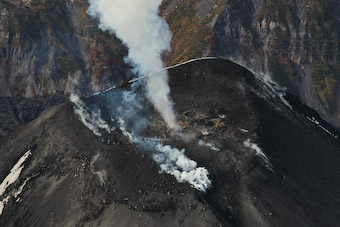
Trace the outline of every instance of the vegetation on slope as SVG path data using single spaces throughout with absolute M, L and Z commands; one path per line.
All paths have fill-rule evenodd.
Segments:
M 271 47 L 268 68 L 274 79 L 281 85 L 287 87 L 288 91 L 298 94 L 296 85 L 297 63 L 291 59 L 293 51 L 301 53 L 301 64 L 305 64 L 308 60 L 312 65 L 312 81 L 323 105 L 329 110 L 331 105 L 336 99 L 337 89 L 340 79 L 339 68 L 340 54 L 340 27 L 339 2 L 335 0 L 309 0 L 302 16 L 305 21 L 301 21 L 298 17 L 299 11 L 295 0 L 265 0 L 255 13 L 254 2 L 250 0 L 215 0 L 205 17 L 201 17 L 198 12 L 203 0 L 164 0 L 160 8 L 160 13 L 168 23 L 173 36 L 171 43 L 172 51 L 164 55 L 164 59 L 167 65 L 175 64 L 193 58 L 211 55 L 210 51 L 215 41 L 215 36 L 212 25 L 216 17 L 220 15 L 224 6 L 228 7 L 231 19 L 236 24 L 243 28 L 245 33 L 243 43 L 248 55 L 261 51 L 260 46 L 263 41 L 255 31 L 255 25 L 264 23 L 266 31 L 274 34 L 269 42 Z M 87 14 L 87 0 L 72 0 L 67 2 L 63 0 L 31 0 L 29 4 L 25 4 L 18 0 L 2 0 L 0 6 L 9 10 L 10 18 L 9 23 L 4 25 L 9 34 L 9 40 L 0 40 L 0 48 L 9 44 L 12 48 L 19 46 L 28 49 L 32 43 L 37 43 L 45 36 L 49 44 L 57 47 L 55 77 L 65 78 L 71 73 L 80 71 L 84 74 L 88 73 L 91 77 L 93 89 L 101 89 L 98 84 L 113 80 L 122 82 L 125 72 L 125 65 L 123 61 L 127 51 L 123 45 L 111 34 L 98 30 L 97 21 L 91 20 Z M 69 11 L 67 4 L 80 7 L 80 26 L 75 27 L 70 19 Z M 20 75 L 12 87 L 13 94 L 20 96 L 25 92 L 24 79 L 25 75 Z M 76 39 L 83 48 L 81 55 L 71 50 L 66 42 L 69 39 Z M 0 58 L 0 66 L 5 72 L 9 72 L 14 64 L 8 56 Z M 296 37 L 295 31 L 300 26 L 299 22 L 304 24 L 306 31 L 302 36 L 297 38 L 301 44 L 295 45 L 290 41 Z M 52 78 L 41 79 L 37 79 L 41 85 L 47 84 Z M 83 56 L 84 52 L 88 56 Z
M 336 90 L 338 86 L 340 78 L 340 72 L 339 74 L 340 66 L 339 67 L 340 59 L 340 23 L 339 6 L 339 2 L 334 0 L 315 0 L 310 2 L 306 14 L 308 19 L 307 28 L 310 35 L 304 38 L 304 45 L 306 48 L 306 54 L 314 60 L 312 74 L 313 82 L 320 98 L 328 110 L 330 110 L 330 106 L 335 100 Z
M 262 19 L 266 21 L 268 31 L 271 22 L 276 23 L 274 30 L 276 36 L 273 41 L 275 48 L 272 49 L 272 57 L 269 61 L 269 68 L 275 80 L 283 86 L 287 87 L 289 91 L 295 93 L 294 78 L 297 71 L 293 69 L 295 63 L 291 61 L 292 52 L 302 50 L 300 58 L 309 60 L 312 65 L 312 80 L 318 95 L 326 109 L 330 111 L 330 107 L 335 100 L 336 90 L 338 86 L 340 77 L 339 73 L 340 53 L 340 27 L 339 2 L 334 0 L 312 0 L 307 2 L 306 9 L 303 15 L 306 24 L 305 27 L 306 31 L 303 36 L 299 37 L 299 33 L 297 39 L 301 41 L 301 45 L 295 46 L 291 42 L 292 36 L 291 32 L 295 29 L 299 31 L 298 27 L 302 22 L 298 17 L 297 1 L 289 0 L 278 0 L 276 1 L 265 1 L 262 9 L 254 20 L 255 23 L 261 23 Z M 247 21 L 247 17 L 243 20 Z M 302 64 L 307 62 L 301 62 Z
M 8 39 L 0 40 L 0 47 L 6 50 L 5 57 L 2 58 L 0 67 L 7 73 L 6 77 L 10 77 L 11 70 L 15 69 L 17 64 L 11 55 L 11 49 L 18 49 L 28 56 L 35 46 L 39 49 L 38 62 L 32 62 L 37 69 L 49 63 L 47 57 L 50 51 L 55 51 L 54 56 L 53 69 L 50 75 L 34 75 L 36 77 L 37 87 L 43 87 L 51 81 L 57 78 L 62 78 L 66 79 L 69 75 L 79 71 L 82 75 L 91 77 L 91 87 L 95 90 L 100 88 L 104 81 L 121 81 L 126 67 L 123 60 L 126 53 L 126 48 L 112 35 L 107 32 L 103 32 L 97 27 L 97 22 L 89 17 L 86 12 L 88 5 L 86 0 L 75 0 L 71 1 L 57 0 L 32 0 L 25 4 L 18 0 L 13 1 L 5 0 L 0 2 L 0 7 L 5 8 L 9 14 L 8 24 L 4 25 L 4 32 L 8 32 Z M 18 84 L 16 79 L 11 91 L 14 96 L 19 96 L 23 95 L 26 86 L 24 78 Z M 72 12 L 78 13 L 79 8 L 79 15 L 75 24 L 72 17 Z M 49 94 L 51 92 L 47 90 L 43 93 Z
M 193 58 L 201 57 L 203 55 L 208 55 L 211 47 L 214 41 L 214 34 L 211 28 L 210 24 L 212 20 L 220 11 L 225 0 L 220 0 L 216 1 L 207 17 L 203 19 L 197 15 L 196 8 L 199 2 L 198 0 L 187 0 L 185 1 L 178 1 L 175 7 L 168 12 L 164 17 L 168 23 L 173 34 L 171 44 L 172 51 L 165 58 L 166 63 L 169 65 L 175 64 Z M 160 9 L 161 14 L 168 8 L 173 1 L 167 0 L 162 2 L 163 3 Z

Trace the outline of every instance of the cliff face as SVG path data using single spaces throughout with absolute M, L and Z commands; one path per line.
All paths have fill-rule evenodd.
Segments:
M 173 0 L 174 1 L 164 1 L 162 14 L 169 23 L 174 36 L 172 45 L 174 52 L 170 54 L 172 60 L 166 60 L 170 62 L 205 55 L 212 55 L 227 58 L 239 63 L 256 72 L 267 73 L 282 86 L 286 87 L 288 91 L 298 95 L 303 102 L 318 111 L 321 115 L 335 126 L 340 127 L 340 107 L 339 58 L 340 17 L 339 12 L 340 2 L 332 0 L 322 1 L 318 0 L 302 1 L 245 0 L 237 1 L 233 0 L 189 1 L 182 2 Z M 189 10 L 183 11 L 184 7 L 189 7 L 193 12 L 188 15 Z M 179 37 L 187 37 L 182 42 Z M 191 21 L 191 26 L 184 21 Z
M 339 128 L 340 124 L 339 42 L 340 30 L 339 0 L 303 0 L 299 1 L 267 0 L 164 0 L 159 12 L 169 24 L 173 34 L 172 43 L 172 52 L 164 55 L 165 62 L 169 65 L 197 57 L 213 55 L 230 59 L 256 72 L 267 73 L 277 82 L 299 97 L 304 103 L 318 111 L 323 117 Z M 61 93 L 69 93 L 73 87 L 84 93 L 101 89 L 116 83 L 120 83 L 128 77 L 124 60 L 127 50 L 115 36 L 99 30 L 96 21 L 90 19 L 86 12 L 87 8 L 86 0 L 26 0 L 0 1 L 0 96 L 19 96 L 32 97 L 38 95 Z M 71 81 L 80 81 L 79 85 Z
M 123 62 L 123 58 L 126 51 L 122 44 L 110 34 L 101 32 L 98 28 L 96 22 L 91 20 L 86 13 L 87 7 L 86 1 L 79 0 L 63 1 L 59 0 L 45 1 L 36 0 L 26 1 L 6 1 L 0 1 L 0 96 L 20 96 L 31 97 L 48 94 L 69 93 L 73 87 L 83 92 L 90 90 L 96 90 L 120 81 L 125 73 L 125 66 Z M 79 81 L 85 82 L 80 86 L 76 86 Z
M 289 91 L 298 95 L 304 103 L 317 110 L 324 117 L 339 127 L 340 108 L 338 104 L 340 100 L 339 91 L 340 87 L 339 78 L 339 44 L 340 28 L 339 1 L 303 1 L 260 1 L 248 0 L 241 3 L 234 1 L 229 1 L 213 27 L 216 40 L 213 52 L 220 56 L 231 58 L 258 72 L 268 73 L 281 85 L 287 87 Z
M 169 70 L 171 95 L 176 104 L 175 109 L 182 124 L 181 133 L 176 133 L 168 130 L 160 115 L 148 106 L 152 103 L 143 102 L 145 109 L 134 113 L 133 106 L 129 113 L 117 110 L 116 104 L 125 109 L 122 96 L 126 95 L 126 89 L 113 89 L 82 100 L 83 112 L 75 114 L 72 106 L 67 103 L 45 112 L 38 118 L 0 140 L 0 177 L 1 181 L 0 202 L 0 226 L 12 227 L 21 226 L 43 227 L 48 226 L 161 226 L 196 227 L 214 226 L 235 227 L 272 226 L 279 227 L 294 226 L 337 226 L 340 221 L 340 152 L 340 141 L 337 135 L 327 130 L 328 124 L 320 120 L 309 108 L 287 96 L 293 108 L 286 105 L 277 90 L 243 68 L 226 60 L 209 59 L 187 63 Z M 206 168 L 212 183 L 206 193 L 196 190 L 193 186 L 202 183 L 196 177 L 204 179 L 204 173 L 194 176 L 197 181 L 184 181 L 191 178 L 195 169 L 187 173 L 188 164 L 179 166 L 187 156 L 201 168 Z M 147 117 L 149 124 L 139 136 L 130 134 L 135 127 L 136 116 Z M 162 153 L 157 160 L 170 160 L 163 164 L 157 161 L 155 147 L 166 147 L 172 150 L 171 154 Z M 164 170 L 164 165 L 171 168 L 184 177 Z M 183 149 L 179 159 L 172 148 Z M 82 114 L 83 125 L 78 114 Z M 97 137 L 95 131 L 103 133 Z

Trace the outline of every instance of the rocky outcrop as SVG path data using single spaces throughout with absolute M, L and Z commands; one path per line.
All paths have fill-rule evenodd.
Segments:
M 172 43 L 173 51 L 170 55 L 170 59 L 166 59 L 170 64 L 175 59 L 179 61 L 194 57 L 212 55 L 230 59 L 256 72 L 268 74 L 281 86 L 286 87 L 288 91 L 297 95 L 304 103 L 318 111 L 321 115 L 335 126 L 340 127 L 340 98 L 339 91 L 340 87 L 339 78 L 339 51 L 340 25 L 338 12 L 340 5 L 339 1 L 304 0 L 300 1 L 265 1 L 261 0 L 223 1 L 214 0 L 208 1 L 164 1 L 162 14 L 169 23 L 174 37 Z
M 101 136 L 96 136 L 80 121 L 69 102 L 45 112 L 42 116 L 0 140 L 0 182 L 5 182 L 15 166 L 21 171 L 13 171 L 17 179 L 11 184 L 0 183 L 0 226 L 34 226 L 38 227 L 53 226 L 199 226 L 243 226 L 247 227 L 258 226 L 337 226 L 340 220 L 340 177 L 339 139 L 325 130 L 327 126 L 305 106 L 292 98 L 289 99 L 292 109 L 284 103 L 276 91 L 245 69 L 226 60 L 208 59 L 189 63 L 170 69 L 171 98 L 176 102 L 175 109 L 182 124 L 181 133 L 169 131 L 159 114 L 145 103 L 143 111 L 131 108 L 129 113 L 123 112 L 119 115 L 109 110 L 123 100 L 119 94 L 124 88 L 108 91 L 83 100 L 89 111 L 101 110 L 102 121 L 84 121 L 89 126 L 91 122 L 102 129 L 104 122 L 111 129 Z M 207 169 L 212 183 L 206 193 L 197 190 L 186 182 L 178 182 L 174 176 L 165 173 L 153 158 L 156 153 L 152 144 L 144 146 L 136 140 L 131 142 L 128 132 L 135 127 L 128 124 L 122 128 L 116 119 L 129 120 L 128 114 L 147 115 L 149 122 L 139 138 L 146 142 L 155 140 L 178 149 L 200 166 Z M 181 160 L 172 159 L 177 165 Z M 167 159 L 165 154 L 158 159 Z M 164 165 L 174 166 L 170 162 Z M 174 151 L 171 156 L 176 156 Z
M 48 1 L 39 1 L 35 0 L 22 2 L 23 1 L 1 1 L 0 8 L 0 89 L 0 96 L 18 96 L 33 97 L 38 95 L 70 93 L 73 88 L 84 92 L 101 89 L 106 86 L 121 82 L 126 69 L 123 59 L 126 52 L 121 43 L 110 34 L 101 32 L 98 28 L 96 21 L 91 20 L 86 13 L 87 7 L 86 1 L 77 0 L 65 1 L 58 0 Z
M 232 59 L 257 72 L 269 73 L 280 85 L 287 87 L 288 91 L 292 92 L 298 95 L 304 103 L 315 109 L 325 118 L 339 127 L 340 110 L 338 104 L 340 100 L 339 91 L 339 53 L 337 40 L 339 40 L 339 15 L 335 12 L 339 11 L 339 1 L 269 1 L 247 0 L 242 2 L 228 1 L 214 26 L 215 36 L 215 44 L 213 52 L 217 55 Z
M 172 52 L 165 54 L 164 59 L 169 66 L 192 58 L 211 55 L 230 59 L 256 72 L 269 74 L 279 84 L 298 96 L 304 103 L 318 111 L 321 115 L 335 126 L 340 127 L 339 38 L 339 0 L 284 1 L 244 0 L 239 1 L 213 0 L 206 1 L 200 0 L 164 0 L 159 12 L 169 24 L 172 32 Z M 87 4 L 86 0 L 65 0 L 39 1 L 5 0 L 0 2 L 0 96 L 21 96 L 30 97 L 47 94 L 66 94 L 75 89 L 83 93 L 102 89 L 115 83 L 121 83 L 130 76 L 124 61 L 127 51 L 120 41 L 111 34 L 102 32 L 95 21 L 90 19 L 86 12 Z

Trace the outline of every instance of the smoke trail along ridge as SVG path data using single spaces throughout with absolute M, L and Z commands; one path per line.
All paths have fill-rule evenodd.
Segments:
M 152 76 L 148 77 L 146 86 L 148 99 L 152 102 L 167 124 L 169 128 L 174 129 L 178 128 L 176 121 L 176 117 L 173 110 L 173 104 L 169 97 L 170 89 L 168 83 L 168 75 L 167 71 L 162 71 L 164 65 L 161 59 L 161 54 L 165 51 L 170 49 L 171 34 L 168 26 L 164 20 L 158 16 L 158 10 L 161 0 L 140 0 L 136 1 L 118 0 L 88 0 L 90 5 L 88 11 L 89 15 L 99 18 L 100 24 L 100 28 L 105 31 L 114 32 L 118 38 L 122 40 L 125 45 L 129 48 L 129 52 L 127 60 L 134 66 L 135 71 L 144 76 L 146 76 L 157 73 L 157 76 Z

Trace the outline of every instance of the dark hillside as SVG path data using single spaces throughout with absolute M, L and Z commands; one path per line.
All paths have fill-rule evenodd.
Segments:
M 211 59 L 192 62 L 169 70 L 170 75 L 171 95 L 175 103 L 182 134 L 177 134 L 168 130 L 158 114 L 150 107 L 144 111 L 150 121 L 140 137 L 145 138 L 153 136 L 163 143 L 179 149 L 185 149 L 185 155 L 207 169 L 212 183 L 206 193 L 196 190 L 187 183 L 179 183 L 173 176 L 159 172 L 160 168 L 152 158 L 153 150 L 131 141 L 123 129 L 118 125 L 116 112 L 110 112 L 109 98 L 118 97 L 122 90 L 114 90 L 83 100 L 93 111 L 100 106 L 102 119 L 116 128 L 98 137 L 82 124 L 74 113 L 72 104 L 66 103 L 52 109 L 15 132 L 4 137 L 0 144 L 0 179 L 4 179 L 14 165 L 27 151 L 31 152 L 17 181 L 8 187 L 0 198 L 6 203 L 0 218 L 0 226 L 283 226 L 336 226 L 340 219 L 340 164 L 339 141 L 334 134 L 325 132 L 323 123 L 315 116 L 310 115 L 309 109 L 296 101 L 286 104 L 281 92 L 272 85 L 265 83 L 245 69 L 229 61 Z M 17 196 L 20 185 L 23 190 Z M 8 204 L 4 199 L 9 195 Z

